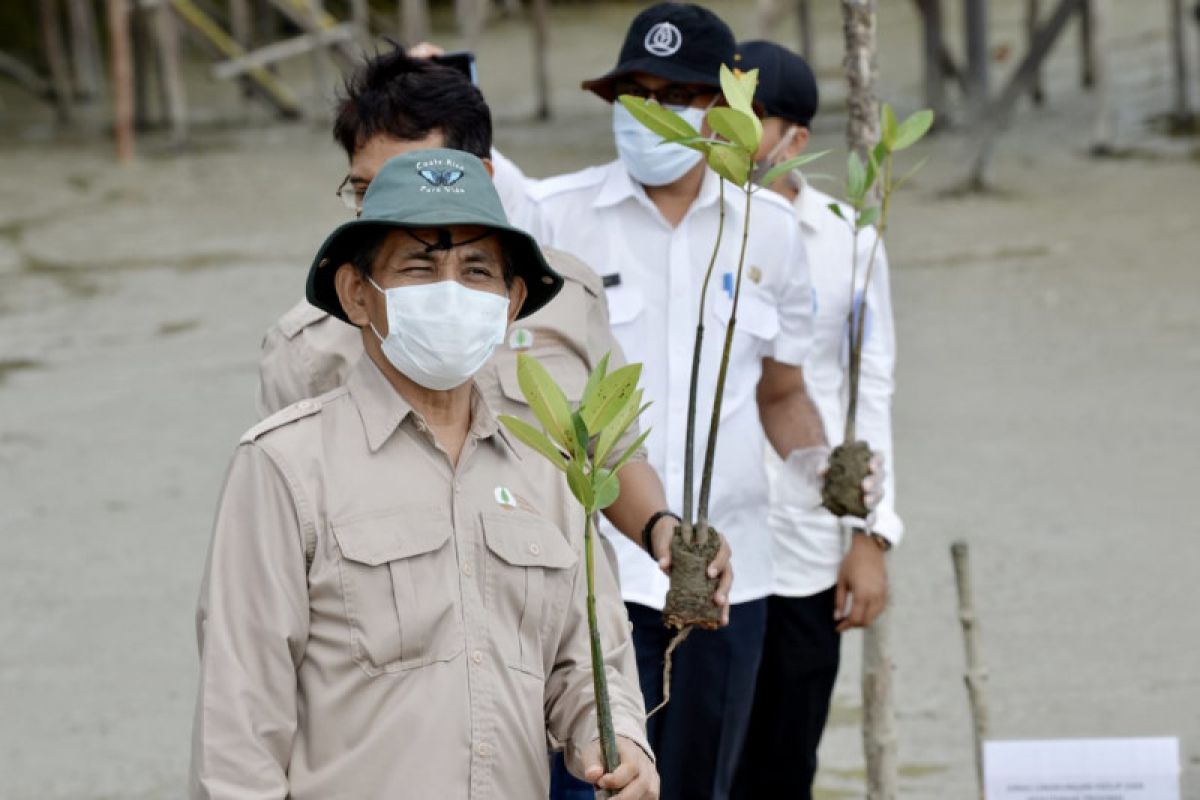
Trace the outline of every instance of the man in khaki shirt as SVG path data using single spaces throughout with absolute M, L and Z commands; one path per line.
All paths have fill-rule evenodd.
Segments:
M 349 157 L 350 169 L 338 192 L 349 207 L 357 211 L 376 172 L 392 157 L 424 147 L 450 147 L 475 154 L 493 171 L 500 197 L 520 197 L 524 192 L 521 173 L 504 159 L 491 160 L 491 115 L 483 96 L 462 74 L 424 58 L 411 58 L 398 48 L 373 57 L 350 79 L 335 118 L 334 135 Z M 585 264 L 566 252 L 545 248 L 545 258 L 564 279 L 563 289 L 548 306 L 515 325 L 491 362 L 475 375 L 476 383 L 494 411 L 529 419 L 531 414 L 516 383 L 515 356 L 520 351 L 540 359 L 571 401 L 578 402 L 588 374 L 607 352 L 613 367 L 624 363 L 623 352 L 611 333 L 602 279 Z M 262 344 L 258 406 L 263 416 L 341 385 L 364 350 L 358 329 L 302 300 L 269 329 Z M 640 456 L 620 470 L 621 498 L 604 512 L 612 525 L 653 554 L 661 569 L 670 569 L 670 540 L 675 523 L 657 473 Z M 713 602 L 727 608 L 732 575 L 728 545 L 723 546 L 711 565 L 712 574 L 721 576 Z M 637 436 L 636 425 L 613 450 L 620 454 Z M 517 227 L 529 227 L 530 219 L 510 217 Z M 606 568 L 615 568 L 615 555 L 610 554 Z
M 201 672 L 194 731 L 191 788 L 192 798 L 495 798 L 505 800 L 547 796 L 547 744 L 564 746 L 571 771 L 624 800 L 657 798 L 657 777 L 646 746 L 640 692 L 627 665 L 633 654 L 625 627 L 602 631 L 621 766 L 604 775 L 596 735 L 577 506 L 552 466 L 515 450 L 470 378 L 512 321 L 543 306 L 563 284 L 526 234 L 509 227 L 482 162 L 457 150 L 426 150 L 392 159 L 375 178 L 360 219 L 342 226 L 327 239 L 309 272 L 308 297 L 314 304 L 361 328 L 365 353 L 342 388 L 288 407 L 250 430 L 235 453 L 219 509 L 198 611 Z M 610 587 L 599 602 L 619 603 Z

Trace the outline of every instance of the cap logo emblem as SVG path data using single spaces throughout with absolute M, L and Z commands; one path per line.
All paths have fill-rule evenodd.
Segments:
M 466 175 L 463 166 L 448 159 L 433 159 L 416 163 L 416 170 L 428 185 L 419 187 L 424 192 L 450 192 L 461 193 L 464 189 L 454 186 Z
M 682 35 L 678 28 L 670 22 L 662 21 L 651 27 L 644 40 L 644 47 L 650 54 L 661 57 L 668 57 L 674 55 L 680 48 L 682 44 Z

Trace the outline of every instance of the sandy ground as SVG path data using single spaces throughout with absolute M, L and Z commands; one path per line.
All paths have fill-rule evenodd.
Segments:
M 1200 799 L 1200 603 L 1195 599 L 1200 527 L 1187 507 L 1200 466 L 1200 274 L 1199 171 L 1190 142 L 1155 138 L 1142 121 L 1168 102 L 1163 24 L 1124 5 L 1112 42 L 1120 144 L 1135 148 L 1126 158 L 1094 162 L 1083 154 L 1091 107 L 1075 86 L 1072 48 L 1057 55 L 1047 76 L 1051 107 L 1021 112 L 995 163 L 1000 192 L 983 198 L 945 195 L 964 173 L 968 149 L 961 134 L 947 134 L 924 148 L 933 161 L 899 202 L 891 245 L 901 356 L 896 416 L 900 507 L 910 534 L 893 559 L 897 705 L 904 798 L 969 798 L 974 775 L 948 544 L 958 537 L 971 542 L 996 737 L 1177 735 L 1182 738 L 1184 798 Z M 189 153 L 171 156 L 152 138 L 137 165 L 116 169 L 106 147 L 54 136 L 42 114 L 0 88 L 5 116 L 0 166 L 0 608 L 0 797 L 53 799 L 182 797 L 196 669 L 192 612 L 222 472 L 240 432 L 252 423 L 257 345 L 263 329 L 301 293 L 306 260 L 343 212 L 332 194 L 345 168 L 320 123 L 252 128 L 205 125 Z M 555 97 L 560 118 L 551 126 L 526 124 L 524 33 L 512 23 L 498 26 L 481 48 L 485 87 L 497 111 L 499 143 L 534 175 L 591 163 L 611 155 L 603 109 L 573 89 L 579 79 L 606 67 L 616 44 L 593 33 L 622 25 L 629 8 L 556 10 Z M 822 797 L 862 796 L 857 636 L 850 636 L 823 758 Z M 914 106 L 916 78 L 911 13 L 885 17 L 885 87 L 901 106 Z M 823 8 L 818 56 L 828 101 L 815 146 L 840 148 L 837 21 Z M 198 117 L 227 118 L 221 87 L 197 81 Z M 994 13 L 998 41 L 1017 43 L 1018 3 L 1008 2 Z M 727 4 L 720 8 L 749 32 L 747 6 Z

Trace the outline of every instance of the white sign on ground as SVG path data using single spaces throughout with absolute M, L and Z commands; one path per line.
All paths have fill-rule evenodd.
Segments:
M 1130 739 L 1090 739 L 987 741 L 984 746 L 985 786 L 987 800 L 1180 800 L 1179 739 L 1165 737 Z

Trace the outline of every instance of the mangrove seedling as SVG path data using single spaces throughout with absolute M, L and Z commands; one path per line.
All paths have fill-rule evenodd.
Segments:
M 685 441 L 685 458 L 681 524 L 677 525 L 671 545 L 670 587 L 664 609 L 664 621 L 668 626 L 687 631 L 692 625 L 711 630 L 720 625 L 720 609 L 711 601 L 718 580 L 707 576 L 707 566 L 719 551 L 720 541 L 709 521 L 709 501 L 718 431 L 729 358 L 736 325 L 750 221 L 752 193 L 758 189 L 752 181 L 753 160 L 762 136 L 762 126 L 752 106 L 758 78 L 758 69 L 743 73 L 721 66 L 720 81 L 726 105 L 709 109 L 705 118 L 712 135 L 705 136 L 682 117 L 650 99 L 625 95 L 617 98 L 640 123 L 665 141 L 701 151 L 708 165 L 719 177 L 719 221 L 712 253 L 702 284 L 691 370 Z M 724 229 L 726 181 L 740 188 L 745 196 L 742 239 L 733 289 L 733 301 L 721 359 L 717 371 L 713 406 L 702 468 L 698 503 L 694 503 L 693 489 L 697 395 L 704 330 L 704 313 L 709 284 L 719 252 Z M 773 168 L 767 176 L 772 179 L 824 155 L 818 153 L 799 156 Z
M 851 274 L 851 306 L 848 313 L 847 334 L 849 342 L 848 401 L 843 440 L 831 453 L 822 493 L 822 505 L 836 516 L 866 519 L 869 513 L 862 484 L 871 472 L 871 450 L 867 442 L 856 439 L 856 421 L 868 292 L 879 250 L 886 231 L 892 196 L 924 165 L 924 159 L 901 178 L 894 179 L 895 154 L 917 143 L 930 129 L 934 116 L 930 110 L 919 110 L 900 123 L 890 105 L 883 103 L 880 119 L 880 140 L 868 153 L 865 160 L 856 152 L 849 153 L 845 194 L 852 213 L 849 217 L 838 203 L 829 204 L 829 210 L 850 226 L 854 239 Z M 874 235 L 861 289 L 858 289 L 858 246 L 860 234 L 873 227 Z
M 519 353 L 517 367 L 518 382 L 522 392 L 541 429 L 521 419 L 503 414 L 498 419 L 511 433 L 565 474 L 569 489 L 583 508 L 587 607 L 592 672 L 602 755 L 606 772 L 611 773 L 619 766 L 605 667 L 596 610 L 594 524 L 595 514 L 614 503 L 621 492 L 617 472 L 642 446 L 649 432 L 645 431 L 613 460 L 613 449 L 648 405 L 642 405 L 642 391 L 638 386 L 642 365 L 633 363 L 607 373 L 609 357 L 605 354 L 589 377 L 577 408 L 572 409 L 563 391 L 536 359 Z

